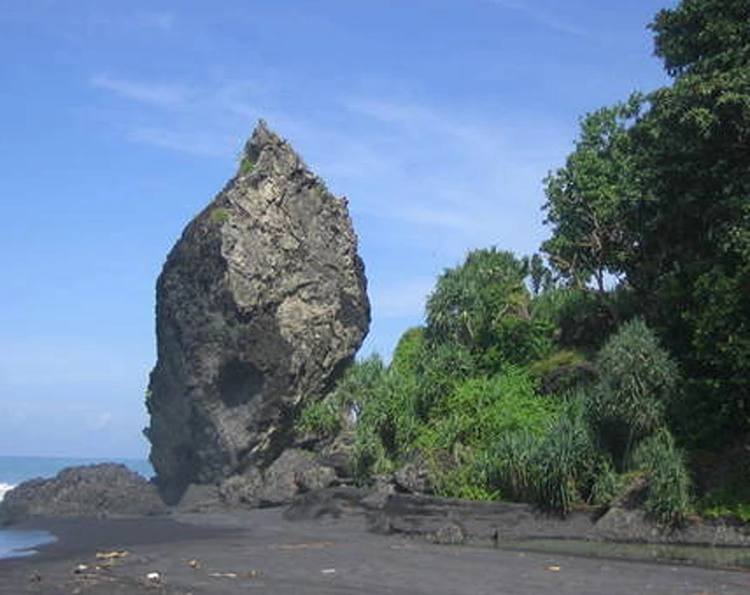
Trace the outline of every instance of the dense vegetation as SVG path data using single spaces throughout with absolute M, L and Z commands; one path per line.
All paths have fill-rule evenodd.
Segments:
M 747 517 L 750 498 L 750 234 L 750 6 L 746 0 L 683 0 L 676 8 L 658 12 L 652 24 L 656 50 L 673 84 L 585 115 L 573 154 L 546 179 L 546 221 L 552 232 L 538 254 L 526 259 L 492 248 L 472 251 L 463 263 L 441 275 L 426 304 L 425 326 L 406 331 L 387 366 L 378 356 L 352 365 L 332 397 L 303 411 L 302 426 L 330 438 L 347 429 L 341 412 L 355 410 L 353 465 L 361 481 L 420 460 L 436 493 L 457 497 L 517 499 L 563 513 L 580 503 L 607 503 L 629 484 L 645 484 L 645 508 L 661 523 L 678 524 L 694 510 Z

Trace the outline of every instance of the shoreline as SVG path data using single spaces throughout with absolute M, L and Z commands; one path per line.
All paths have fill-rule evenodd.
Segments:
M 58 542 L 41 547 L 39 555 L 0 561 L 0 594 L 32 593 L 46 595 L 67 593 L 85 595 L 161 593 L 180 595 L 208 593 L 245 593 L 258 586 L 268 593 L 359 593 L 375 595 L 385 593 L 485 593 L 510 592 L 522 595 L 601 593 L 623 595 L 648 590 L 693 595 L 701 591 L 729 594 L 750 592 L 750 573 L 673 564 L 588 557 L 559 553 L 481 547 L 440 545 L 404 535 L 378 535 L 367 531 L 364 515 L 354 515 L 314 520 L 287 520 L 281 508 L 246 511 L 183 514 L 172 517 L 117 519 L 35 519 L 14 526 L 49 530 L 58 536 Z M 109 560 L 96 558 L 96 554 L 117 553 L 123 556 Z M 150 573 L 157 573 L 158 581 L 148 580 Z M 75 572 L 82 564 L 86 571 Z
M 0 566 L 6 562 L 37 561 L 47 561 L 67 558 L 86 553 L 93 550 L 110 549 L 121 549 L 131 545 L 169 544 L 198 539 L 215 537 L 222 534 L 227 530 L 182 523 L 170 516 L 154 517 L 104 518 L 73 517 L 69 518 L 41 517 L 26 520 L 10 525 L 5 528 L 22 531 L 43 531 L 52 535 L 57 539 L 53 542 L 32 546 L 36 553 L 29 556 L 0 559 Z

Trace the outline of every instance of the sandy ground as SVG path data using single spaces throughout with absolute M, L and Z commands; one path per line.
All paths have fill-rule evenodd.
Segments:
M 362 517 L 314 521 L 287 521 L 278 510 L 259 510 L 246 513 L 214 513 L 180 517 L 179 522 L 167 519 L 142 519 L 122 521 L 100 521 L 86 520 L 37 522 L 32 526 L 52 529 L 61 539 L 32 558 L 0 561 L 0 593 L 12 595 L 30 594 L 103 595 L 143 594 L 233 594 L 264 593 L 300 595 L 333 594 L 514 594 L 595 595 L 674 594 L 709 595 L 750 593 L 750 573 L 681 566 L 431 544 L 421 540 L 367 534 Z M 96 554 L 123 554 L 121 558 L 97 559 Z M 149 573 L 158 573 L 152 581 Z

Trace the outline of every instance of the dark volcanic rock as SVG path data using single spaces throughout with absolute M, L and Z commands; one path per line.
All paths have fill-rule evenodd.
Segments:
M 300 494 L 328 487 L 337 481 L 337 476 L 334 468 L 319 463 L 313 453 L 297 449 L 288 449 L 265 470 L 251 468 L 244 474 L 231 477 L 221 483 L 219 492 L 224 502 L 229 506 L 243 505 L 254 507 L 276 506 L 290 503 Z
M 433 489 L 430 483 L 427 463 L 422 455 L 417 455 L 412 461 L 408 462 L 394 472 L 393 477 L 393 481 L 397 491 L 419 494 L 431 494 Z
M 541 538 L 567 538 L 578 539 L 585 538 L 593 527 L 594 521 L 592 511 L 576 511 L 563 518 L 542 514 L 530 505 L 495 501 L 470 501 L 419 495 L 393 493 L 387 496 L 381 506 L 370 515 L 370 529 L 379 533 L 397 533 L 424 537 L 437 543 L 462 543 L 466 541 L 485 543 L 491 543 L 506 539 Z
M 359 347 L 369 327 L 369 309 L 364 271 L 345 200 L 334 197 L 288 145 L 260 122 L 248 144 L 238 174 L 200 215 L 190 223 L 169 255 L 157 284 L 157 328 L 158 360 L 151 375 L 147 405 L 152 419 L 146 433 L 152 445 L 150 458 L 164 494 L 176 500 L 188 484 L 214 484 L 254 467 L 267 468 L 290 443 L 294 415 L 304 402 L 323 397 Z
M 138 516 L 164 514 L 167 510 L 154 485 L 123 465 L 106 463 L 95 465 L 66 468 L 53 479 L 34 479 L 23 483 L 7 493 L 0 505 L 0 521 L 13 522 L 36 516 Z

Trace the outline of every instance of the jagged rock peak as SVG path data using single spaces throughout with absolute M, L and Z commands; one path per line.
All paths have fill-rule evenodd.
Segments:
M 216 483 L 234 474 L 269 466 L 289 443 L 294 415 L 305 402 L 323 397 L 355 354 L 368 330 L 370 315 L 363 264 L 357 253 L 357 241 L 344 199 L 334 197 L 319 178 L 310 171 L 293 149 L 261 121 L 246 145 L 238 172 L 220 194 L 189 224 L 168 257 L 157 283 L 157 362 L 150 379 L 148 407 L 152 419 L 146 433 L 152 445 L 151 458 L 161 486 L 178 491 L 190 483 Z
M 268 128 L 267 123 L 260 119 L 252 135 L 245 145 L 242 162 L 240 168 L 240 173 L 271 174 L 277 175 L 282 174 L 288 175 L 294 172 L 301 173 L 307 169 L 305 164 L 289 143 Z

